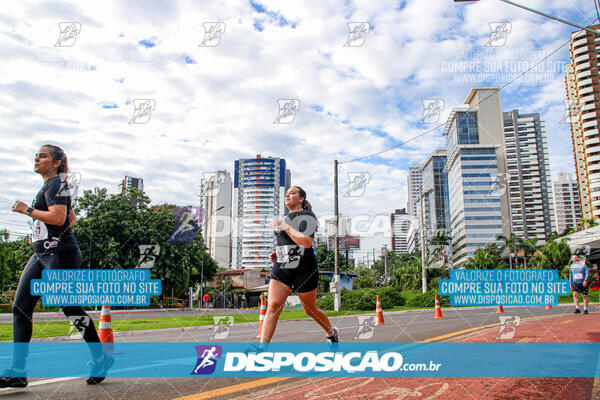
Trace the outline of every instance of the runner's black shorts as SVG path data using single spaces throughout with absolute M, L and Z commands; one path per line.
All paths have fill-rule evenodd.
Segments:
M 573 292 L 577 292 L 586 295 L 588 294 L 589 285 L 586 287 L 583 286 L 583 282 L 578 283 L 572 282 Z
M 291 269 L 281 268 L 280 263 L 274 262 L 271 273 L 271 279 L 274 279 L 284 284 L 297 293 L 305 293 L 317 289 L 318 285 L 319 275 L 318 269 L 316 263 L 302 263 L 296 268 Z

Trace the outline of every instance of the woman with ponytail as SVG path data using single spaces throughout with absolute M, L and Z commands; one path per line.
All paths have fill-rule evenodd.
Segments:
M 34 162 L 34 171 L 42 176 L 44 183 L 30 206 L 23 202 L 17 200 L 12 207 L 13 212 L 24 214 L 33 219 L 33 233 L 31 239 L 34 253 L 23 270 L 18 285 L 12 308 L 13 318 L 13 338 L 14 344 L 12 367 L 0 373 L 0 387 L 25 387 L 28 383 L 25 372 L 26 359 L 28 354 L 28 348 L 32 335 L 32 317 L 34 309 L 40 297 L 31 295 L 31 280 L 42 278 L 42 269 L 78 269 L 81 265 L 81 253 L 76 239 L 71 229 L 76 219 L 72 207 L 72 201 L 66 177 L 68 173 L 67 156 L 59 146 L 45 145 L 39 149 Z M 91 377 L 85 381 L 89 384 L 99 384 L 104 378 L 108 369 L 114 362 L 114 358 L 102 351 L 99 338 L 94 323 L 81 306 L 66 306 L 60 308 L 69 319 L 82 321 L 78 328 L 84 339 L 88 343 L 94 359 Z
M 270 341 L 274 333 L 279 316 L 292 289 L 297 293 L 306 314 L 313 318 L 325 331 L 328 343 L 339 343 L 338 329 L 332 327 L 327 315 L 316 306 L 318 279 L 318 271 L 315 252 L 312 247 L 314 237 L 318 224 L 310 204 L 306 199 L 306 192 L 298 186 L 293 186 L 287 192 L 285 198 L 285 204 L 290 212 L 281 220 L 272 221 L 270 226 L 275 229 L 277 243 L 276 250 L 270 255 L 270 259 L 273 263 L 271 278 L 269 284 L 267 310 L 263 324 L 260 341 L 263 346 Z

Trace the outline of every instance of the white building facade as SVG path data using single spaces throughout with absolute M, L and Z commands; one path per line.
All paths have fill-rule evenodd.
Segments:
M 561 172 L 556 177 L 553 183 L 553 191 L 556 227 L 557 233 L 562 233 L 567 229 L 576 229 L 582 218 L 579 196 L 578 185 L 570 173 Z
M 540 243 L 544 243 L 547 236 L 553 232 L 554 204 L 552 200 L 551 177 L 545 123 L 539 114 L 519 114 L 518 110 L 503 113 L 507 171 L 506 179 L 499 179 L 499 190 L 508 189 L 512 227 L 512 232 L 519 238 L 528 239 L 537 237 Z
M 231 176 L 228 171 L 221 170 L 216 172 L 212 175 L 202 179 L 200 187 L 200 204 L 204 211 L 204 219 L 202 223 L 202 232 L 205 243 L 210 255 L 216 262 L 218 266 L 229 269 L 231 266 L 231 226 L 232 182 Z
M 258 154 L 256 158 L 236 160 L 233 184 L 233 196 L 232 215 L 234 216 L 232 244 L 232 268 L 271 268 L 272 264 L 269 259 L 269 255 L 275 249 L 275 238 L 273 230 L 268 224 L 273 220 L 282 218 L 287 210 L 285 206 L 285 194 L 291 183 L 291 173 L 286 168 L 286 160 L 275 157 L 262 157 Z

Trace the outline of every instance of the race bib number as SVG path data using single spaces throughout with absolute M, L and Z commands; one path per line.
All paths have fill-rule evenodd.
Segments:
M 48 239 L 48 233 L 46 225 L 42 222 L 38 220 L 35 220 L 32 227 L 32 242 L 34 242 Z
M 582 280 L 583 278 L 583 274 L 581 273 L 577 273 L 573 274 L 574 281 L 575 280 Z
M 298 267 L 301 258 L 304 253 L 304 247 L 297 245 L 284 245 L 282 246 L 276 246 L 276 250 L 277 262 L 284 268 L 292 269 Z
M 276 249 L 277 262 L 281 264 L 289 262 L 288 247 L 290 246 L 277 246 Z

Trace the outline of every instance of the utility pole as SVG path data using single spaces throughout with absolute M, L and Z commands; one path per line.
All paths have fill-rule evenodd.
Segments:
M 373 253 L 373 267 L 375 267 L 375 261 L 376 257 L 375 252 L 375 248 L 372 249 Z
M 387 267 L 387 246 L 388 245 L 384 246 L 384 282 L 387 282 L 387 274 L 388 276 Z
M 203 288 L 204 284 L 203 277 L 204 273 L 203 273 L 205 258 L 204 260 L 204 256 L 202 259 L 201 272 L 201 288 L 199 304 L 199 308 L 203 308 L 204 301 L 203 297 L 204 295 Z
M 421 249 L 422 273 L 422 293 L 426 293 L 427 291 L 426 261 L 425 249 L 424 236 L 424 229 L 423 206 L 423 193 L 421 187 L 420 192 L 420 227 Z
M 341 311 L 340 275 L 339 272 L 339 258 L 338 254 L 339 248 L 339 221 L 338 198 L 338 161 L 334 160 L 334 223 L 335 228 L 334 245 L 334 275 L 333 279 L 334 289 L 334 311 Z

